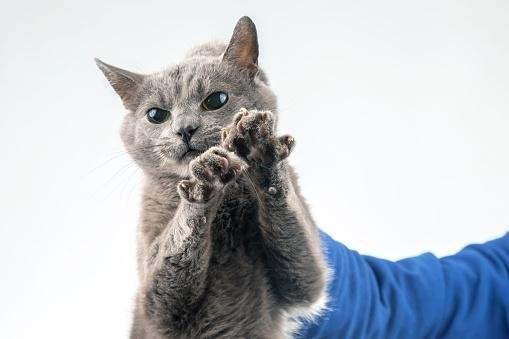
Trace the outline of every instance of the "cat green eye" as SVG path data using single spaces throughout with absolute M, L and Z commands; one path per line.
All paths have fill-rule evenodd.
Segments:
M 170 116 L 170 112 L 159 108 L 152 108 L 147 111 L 147 119 L 150 123 L 155 124 L 160 124 L 168 120 Z
M 202 106 L 205 110 L 210 111 L 216 110 L 220 108 L 226 104 L 228 100 L 228 97 L 227 93 L 218 91 L 211 94 L 202 102 Z

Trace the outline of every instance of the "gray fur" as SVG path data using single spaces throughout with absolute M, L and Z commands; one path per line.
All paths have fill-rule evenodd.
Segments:
M 128 111 L 123 124 L 121 136 L 127 150 L 145 173 L 138 255 L 139 284 L 131 338 L 281 338 L 290 336 L 300 318 L 316 315 L 324 305 L 327 270 L 320 246 L 317 229 L 299 192 L 294 173 L 285 160 L 294 145 L 292 136 L 275 136 L 277 111 L 276 99 L 258 65 L 258 46 L 255 26 L 249 18 L 243 17 L 238 22 L 229 45 L 219 44 L 206 44 L 193 49 L 184 61 L 161 72 L 148 75 L 133 74 L 97 60 L 98 65 L 121 98 Z M 229 94 L 227 105 L 215 111 L 205 111 L 200 104 L 211 93 L 220 90 Z M 159 125 L 148 123 L 145 113 L 153 106 L 171 111 L 171 119 Z M 198 128 L 188 144 L 195 152 L 186 153 L 188 148 L 175 131 L 186 123 Z

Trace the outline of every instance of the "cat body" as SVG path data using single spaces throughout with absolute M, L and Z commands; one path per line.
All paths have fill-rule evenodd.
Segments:
M 276 136 L 277 112 L 276 99 L 269 86 L 265 75 L 258 66 L 258 46 L 255 26 L 249 18 L 243 16 L 236 25 L 230 44 L 205 44 L 194 49 L 183 62 L 159 73 L 142 75 L 120 69 L 97 60 L 98 65 L 121 98 L 128 111 L 122 127 L 122 138 L 127 150 L 144 172 L 145 179 L 143 191 L 138 253 L 139 286 L 130 338 L 285 338 L 292 335 L 303 317 L 313 317 L 325 306 L 328 271 L 320 246 L 318 231 L 300 194 L 294 172 L 286 160 L 295 143 L 291 136 Z

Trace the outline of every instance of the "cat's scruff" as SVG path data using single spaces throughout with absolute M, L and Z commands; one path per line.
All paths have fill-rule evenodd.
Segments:
M 277 111 L 276 98 L 268 85 L 267 78 L 258 65 L 258 44 L 255 26 L 249 18 L 243 17 L 238 21 L 229 44 L 206 44 L 193 49 L 182 62 L 158 73 L 147 75 L 135 74 L 98 61 L 98 65 L 122 100 L 128 111 L 123 123 L 121 135 L 126 148 L 145 174 L 138 254 L 139 286 L 131 338 L 281 338 L 291 336 L 298 326 L 298 319 L 318 313 L 326 302 L 327 269 L 320 246 L 318 231 L 299 192 L 293 171 L 285 160 L 294 145 L 293 137 L 276 135 Z

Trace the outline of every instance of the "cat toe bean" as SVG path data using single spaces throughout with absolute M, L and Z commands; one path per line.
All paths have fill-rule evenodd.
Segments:
M 265 166 L 269 166 L 273 165 L 289 156 L 294 146 L 294 138 L 287 135 L 279 137 L 274 136 L 275 123 L 273 113 L 269 111 L 260 111 L 254 110 L 250 111 L 243 109 L 235 115 L 233 123 L 230 127 L 222 130 L 222 136 L 223 146 L 227 149 L 232 151 L 252 164 L 259 164 Z
M 213 147 L 192 161 L 190 165 L 191 172 L 196 179 L 213 184 L 219 184 L 223 185 L 234 179 L 242 170 L 245 166 L 242 160 L 238 158 L 235 154 L 219 147 Z
M 277 139 L 277 144 L 276 148 L 277 156 L 279 160 L 282 160 L 288 157 L 293 149 L 295 144 L 295 140 L 292 136 L 286 135 L 282 136 Z

